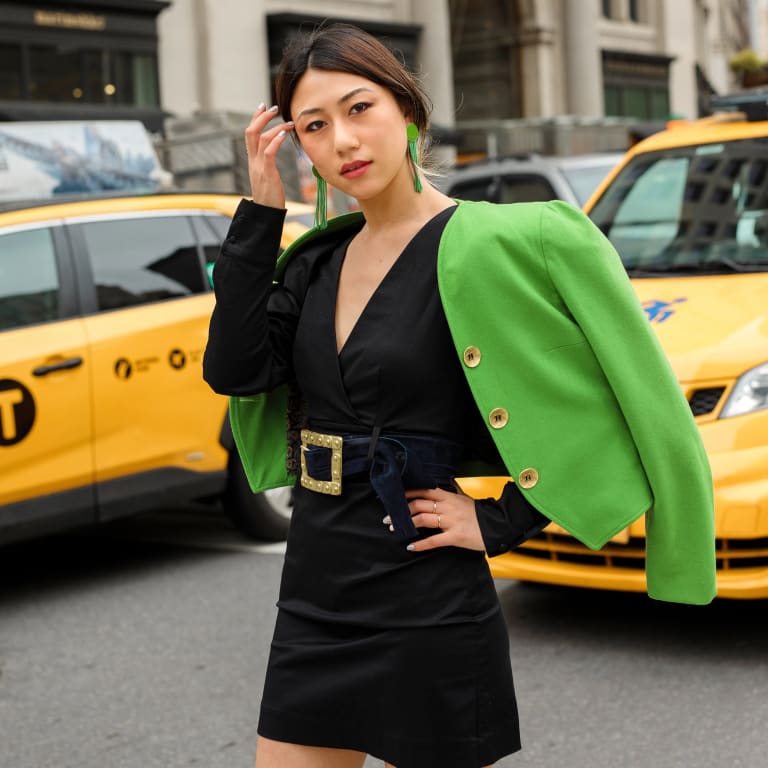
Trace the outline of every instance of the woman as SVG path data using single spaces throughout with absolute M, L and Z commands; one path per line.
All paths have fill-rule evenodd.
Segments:
M 233 432 L 252 487 L 257 491 L 298 480 L 259 724 L 257 768 L 353 768 L 373 754 L 395 768 L 481 768 L 521 747 L 505 626 L 485 558 L 515 546 L 553 519 L 596 548 L 649 508 L 649 592 L 660 598 L 706 603 L 713 595 L 712 508 L 708 466 L 689 409 L 649 329 L 614 251 L 583 215 L 566 205 L 498 206 L 451 201 L 428 183 L 418 165 L 418 146 L 428 130 L 428 103 L 417 83 L 384 46 L 354 26 L 330 25 L 293 40 L 285 52 L 277 82 L 278 107 L 259 106 L 246 132 L 253 202 L 241 202 L 213 275 L 217 299 L 204 364 L 204 377 L 216 391 L 230 395 Z M 319 178 L 357 199 L 362 213 L 323 222 L 291 247 L 275 267 L 286 200 L 274 158 L 291 132 L 309 157 Z M 453 482 L 459 473 L 492 471 L 516 477 L 499 499 L 471 500 Z M 655 382 L 648 395 L 636 392 L 638 368 Z M 286 121 L 268 128 L 279 109 Z M 683 532 L 688 549 L 678 552 Z

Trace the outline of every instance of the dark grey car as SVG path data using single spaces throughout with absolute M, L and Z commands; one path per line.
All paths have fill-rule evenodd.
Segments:
M 581 207 L 604 178 L 623 156 L 623 152 L 607 152 L 563 157 L 532 154 L 527 156 L 486 160 L 455 167 L 438 184 L 446 194 L 459 199 L 472 200 L 483 200 L 502 203 L 525 202 L 560 199 Z

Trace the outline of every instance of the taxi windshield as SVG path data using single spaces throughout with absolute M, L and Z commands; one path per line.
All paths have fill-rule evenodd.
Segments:
M 562 166 L 560 170 L 571 188 L 579 204 L 583 206 L 610 171 L 618 163 L 618 157 L 607 155 L 605 159 L 596 160 L 593 164 L 581 164 L 570 167 Z
M 657 276 L 661 273 L 678 274 L 719 274 L 768 271 L 768 139 L 760 138 L 674 148 L 641 154 L 633 158 L 613 181 L 591 211 L 590 217 L 615 246 L 631 276 Z

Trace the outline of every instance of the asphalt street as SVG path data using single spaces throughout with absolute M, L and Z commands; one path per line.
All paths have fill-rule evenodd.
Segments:
M 0 768 L 252 768 L 257 713 L 281 567 L 282 546 L 247 543 L 217 517 L 187 510 L 170 514 L 147 516 L 82 534 L 54 537 L 0 549 Z M 524 751 L 497 764 L 501 768 L 763 768 L 768 741 L 764 720 L 768 695 L 768 619 L 766 602 L 717 602 L 705 608 L 656 603 L 643 596 L 498 582 L 497 587 L 507 623 L 523 728 Z M 382 762 L 369 758 L 365 768 L 380 768 Z

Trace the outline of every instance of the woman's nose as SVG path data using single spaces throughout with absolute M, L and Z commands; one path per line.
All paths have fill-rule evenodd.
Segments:
M 336 149 L 338 153 L 342 153 L 351 149 L 355 149 L 359 146 L 359 142 L 355 133 L 351 126 L 344 124 L 337 124 L 334 137 Z

